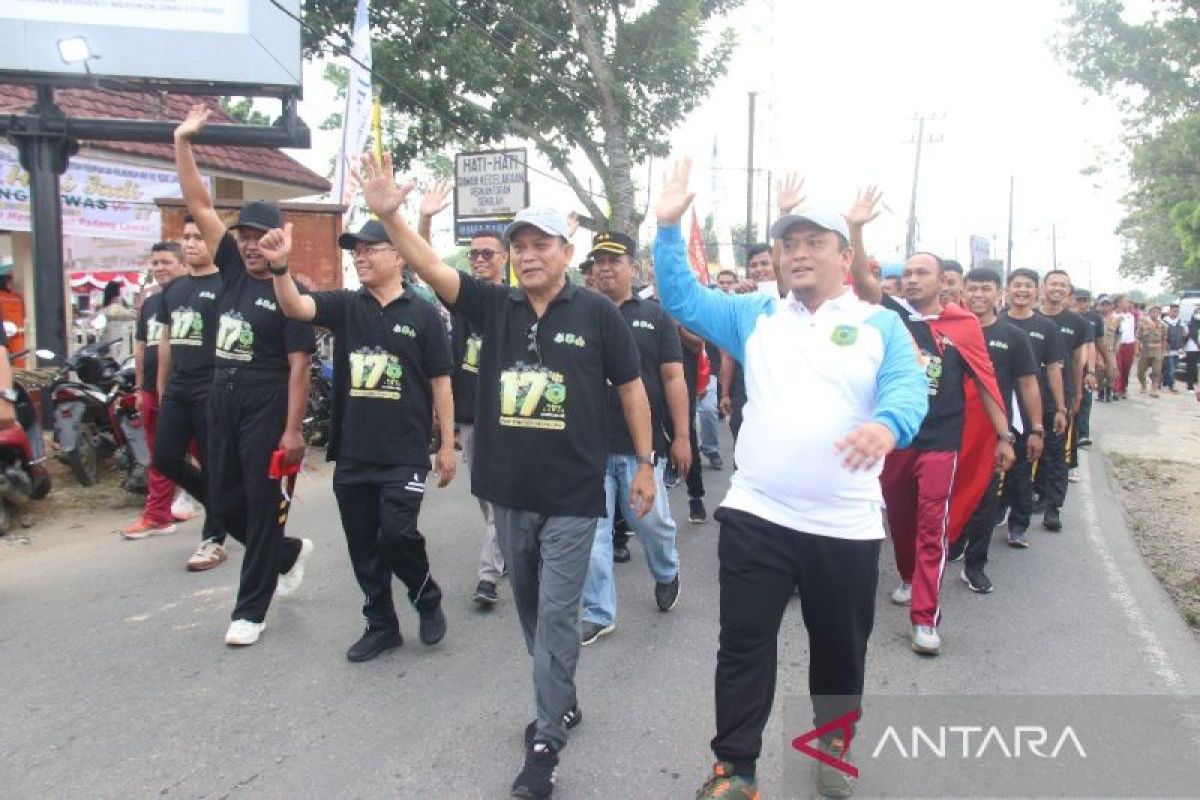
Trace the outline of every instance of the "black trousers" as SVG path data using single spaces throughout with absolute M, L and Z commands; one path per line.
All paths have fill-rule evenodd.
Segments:
M 194 385 L 168 384 L 159 408 L 153 462 L 156 469 L 199 501 L 205 507 L 206 515 L 202 531 L 202 539 L 212 538 L 223 544 L 226 534 L 208 505 L 208 479 L 207 475 L 210 383 L 205 382 Z M 189 460 L 189 446 L 194 439 L 196 445 L 199 469 Z
M 1047 428 L 1045 435 L 1045 446 L 1038 465 L 1035 486 L 1038 496 L 1044 499 L 1047 508 L 1061 509 L 1066 497 L 1068 485 L 1068 471 L 1073 465 L 1070 461 L 1075 439 L 1075 429 L 1074 420 L 1070 420 L 1066 432 L 1060 435 Z
M 1004 486 L 1004 477 L 996 473 L 985 491 L 972 515 L 960 533 L 960 542 L 956 543 L 964 548 L 965 567 L 972 570 L 982 570 L 986 564 L 997 510 L 1001 503 L 1001 496 Z
M 1196 388 L 1198 377 L 1198 371 L 1200 371 L 1200 351 L 1195 352 L 1185 352 L 1185 378 L 1188 390 L 1192 391 Z
M 1090 419 L 1093 403 L 1093 392 L 1084 389 L 1079 412 L 1076 418 L 1076 435 L 1075 440 L 1076 454 L 1075 463 L 1078 463 L 1077 455 L 1078 439 L 1082 438 L 1086 438 L 1090 439 Z
M 370 464 L 342 459 L 337 462 L 333 484 L 355 576 L 365 596 L 363 611 L 370 629 L 399 628 L 392 596 L 391 581 L 393 575 L 406 585 L 409 601 L 421 612 L 440 606 L 441 590 L 431 575 L 425 541 L 416 525 L 424 494 L 427 468 Z
M 999 507 L 995 509 L 995 515 L 999 515 L 1006 506 L 1009 510 L 1008 523 L 1009 531 L 1017 530 L 1028 531 L 1033 505 L 1033 464 L 1027 459 L 1027 435 L 1018 433 L 1014 445 L 1016 459 L 1013 465 L 1006 474 L 999 501 Z
M 689 427 L 689 433 L 691 452 L 691 465 L 686 477 L 686 481 L 689 497 L 700 498 L 705 497 L 705 491 L 703 479 L 703 470 L 700 451 L 696 410 L 697 410 L 697 401 L 696 397 L 691 397 L 689 403 L 688 418 L 690 422 Z
M 269 478 L 270 461 L 287 424 L 287 382 L 248 382 L 219 372 L 209 399 L 210 421 L 208 449 L 209 507 L 227 532 L 245 546 L 237 600 L 232 618 L 262 622 L 269 607 L 279 575 L 290 571 L 300 552 L 302 541 L 283 535 L 291 504 L 283 495 L 280 481 Z
M 715 684 L 717 733 L 710 744 L 718 759 L 733 762 L 738 769 L 751 766 L 761 753 L 762 736 L 774 699 L 777 668 L 777 641 L 784 610 L 798 587 L 809 641 L 809 689 L 814 708 L 814 724 L 818 726 L 861 707 L 867 644 L 873 626 L 881 540 L 847 540 L 795 531 L 766 521 L 748 513 L 722 508 L 714 516 L 721 524 L 719 544 L 720 632 Z
M 743 413 L 744 407 L 747 401 L 746 397 L 731 397 L 731 404 L 732 407 L 730 419 L 730 428 L 735 444 L 737 440 L 743 420 Z

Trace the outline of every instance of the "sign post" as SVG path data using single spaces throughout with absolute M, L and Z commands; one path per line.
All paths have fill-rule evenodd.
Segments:
M 468 244 L 473 235 L 483 230 L 502 229 L 529 203 L 529 189 L 527 165 L 527 151 L 521 148 L 493 151 L 457 153 L 455 159 L 455 191 L 454 195 L 455 239 L 458 244 Z

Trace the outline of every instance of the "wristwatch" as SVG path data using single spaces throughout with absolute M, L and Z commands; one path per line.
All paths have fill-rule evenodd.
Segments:
M 639 455 L 635 456 L 635 460 L 638 465 L 645 465 L 653 467 L 656 465 L 656 456 L 653 451 L 647 456 L 641 456 Z
M 16 403 L 18 399 L 18 395 L 16 391 L 10 387 L 6 389 L 0 390 L 0 398 L 7 401 L 12 404 Z
M 1015 443 L 1016 439 L 1015 435 L 1010 431 L 1005 431 L 1005 432 L 998 434 L 998 439 L 1006 442 L 1010 444 Z
M 287 274 L 289 267 L 286 263 L 280 267 L 271 266 L 269 263 L 267 268 L 269 273 L 275 276 L 281 276 Z
M 1045 433 L 1044 428 L 1036 428 L 1029 431 L 1028 436 L 1037 436 L 1043 438 Z

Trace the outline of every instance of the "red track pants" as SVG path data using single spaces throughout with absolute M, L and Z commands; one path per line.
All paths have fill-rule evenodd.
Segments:
M 175 491 L 175 485 L 152 465 L 147 470 L 148 493 L 142 517 L 150 524 L 157 526 L 165 526 L 174 522 L 171 509 Z M 154 452 L 155 437 L 158 417 L 159 401 L 156 393 L 143 390 L 139 390 L 142 403 L 141 415 L 150 453 Z
M 894 450 L 887 458 L 880 478 L 897 566 L 903 581 L 912 585 L 910 616 L 913 625 L 937 625 L 940 620 L 939 592 L 947 558 L 948 540 L 949 500 L 957 465 L 957 452 L 902 450 Z

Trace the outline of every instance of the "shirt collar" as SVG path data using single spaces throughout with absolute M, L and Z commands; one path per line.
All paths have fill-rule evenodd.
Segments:
M 811 312 L 804 303 L 797 298 L 793 292 L 789 292 L 786 296 L 778 301 L 786 304 L 786 307 L 799 314 L 809 316 L 825 313 L 827 309 L 831 311 L 839 311 L 851 308 L 858 302 L 858 298 L 848 288 L 844 288 L 840 294 L 824 301 L 818 308 L 816 312 Z
M 578 291 L 578 287 L 568 279 L 565 284 L 562 290 L 551 300 L 550 306 L 560 301 L 565 302 L 571 300 Z M 528 304 L 528 298 L 524 289 L 519 286 L 509 288 L 508 299 L 513 302 Z
M 402 282 L 402 292 L 392 303 L 403 301 L 407 302 L 411 300 L 413 294 L 411 286 L 406 282 Z M 362 297 L 364 297 L 379 305 L 379 301 L 371 294 L 369 289 L 364 286 L 360 286 L 356 293 Z

